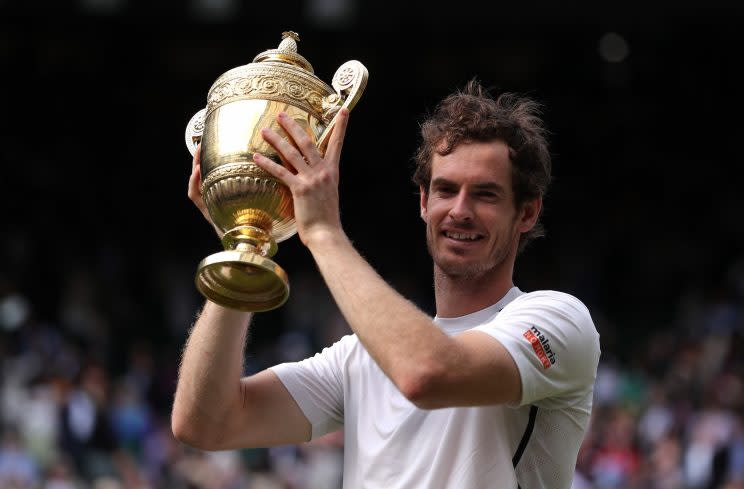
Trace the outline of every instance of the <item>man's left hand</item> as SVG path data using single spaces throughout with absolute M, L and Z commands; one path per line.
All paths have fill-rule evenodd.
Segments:
M 263 138 L 276 149 L 284 162 L 283 166 L 258 153 L 254 153 L 253 160 L 257 165 L 284 183 L 291 191 L 294 201 L 295 218 L 300 239 L 307 246 L 315 240 L 330 232 L 337 232 L 341 230 L 338 189 L 340 156 L 348 121 L 348 109 L 341 109 L 330 137 L 326 153 L 323 157 L 315 144 L 301 126 L 285 113 L 280 113 L 277 117 L 278 122 L 292 141 L 294 145 L 271 129 L 265 128 L 261 131 Z

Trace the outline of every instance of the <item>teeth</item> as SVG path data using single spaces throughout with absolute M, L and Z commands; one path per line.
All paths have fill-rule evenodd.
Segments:
M 456 233 L 447 232 L 446 235 L 447 237 L 459 240 L 474 240 L 478 238 L 478 234 Z

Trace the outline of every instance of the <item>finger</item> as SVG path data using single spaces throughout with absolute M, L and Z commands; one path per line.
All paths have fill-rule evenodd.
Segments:
M 280 112 L 277 117 L 278 122 L 295 144 L 305 159 L 312 164 L 320 161 L 321 157 L 315 144 L 309 136 L 298 123 L 284 112 Z
M 206 217 L 208 214 L 201 190 L 201 173 L 199 167 L 196 167 L 196 169 L 192 174 L 189 181 L 188 197 Z
M 196 170 L 200 167 L 200 157 L 201 145 L 199 144 L 196 149 L 194 155 L 192 159 L 192 163 L 191 174 L 189 180 L 189 186 L 188 191 L 190 199 L 191 197 L 191 190 L 192 188 Z
M 339 162 L 342 149 L 348 124 L 349 112 L 347 108 L 341 108 L 336 118 L 336 122 L 332 130 L 326 152 L 326 160 L 334 162 L 337 166 Z
M 307 171 L 309 167 L 303 155 L 287 140 L 274 131 L 268 128 L 261 129 L 262 136 L 279 154 L 282 158 L 284 162 L 288 164 L 297 171 Z
M 199 143 L 196 148 L 192 162 L 192 168 L 198 166 L 200 166 L 200 160 L 201 144 Z
M 194 201 L 201 198 L 201 193 L 200 189 L 201 181 L 201 173 L 199 165 L 193 165 L 188 184 L 188 195 L 191 200 Z
M 207 216 L 207 212 L 201 189 L 202 180 L 201 176 L 200 155 L 201 147 L 199 144 L 192 161 L 192 169 L 188 185 L 188 196 L 196 205 L 205 216 Z
M 290 187 L 299 180 L 297 178 L 293 173 L 283 166 L 276 163 L 270 159 L 258 153 L 253 153 L 253 161 L 260 167 L 289 187 Z

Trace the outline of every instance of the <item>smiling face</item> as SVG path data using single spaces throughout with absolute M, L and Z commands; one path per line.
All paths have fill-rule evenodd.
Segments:
M 509 281 L 517 250 L 520 234 L 532 228 L 538 216 L 541 203 L 540 199 L 525 202 L 520 210 L 515 207 L 508 147 L 503 141 L 496 140 L 489 142 L 472 142 L 459 144 L 450 154 L 442 155 L 435 152 L 432 157 L 432 174 L 429 189 L 421 192 L 421 214 L 427 225 L 427 243 L 436 267 L 448 277 L 479 278 L 490 272 L 501 270 L 508 271 Z

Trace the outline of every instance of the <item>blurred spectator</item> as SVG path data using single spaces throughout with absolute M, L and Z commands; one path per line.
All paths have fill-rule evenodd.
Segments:
M 678 437 L 673 435 L 665 435 L 655 441 L 652 447 L 648 473 L 646 483 L 647 489 L 685 489 L 686 486 L 681 465 L 682 445 Z
M 112 455 L 116 447 L 109 419 L 110 413 L 108 404 L 108 376 L 102 366 L 92 362 L 83 369 L 75 386 L 67 392 L 60 409 L 61 427 L 61 445 L 64 452 L 70 456 L 74 462 L 77 470 L 86 480 L 93 480 L 100 477 L 113 475 L 115 471 Z
M 11 489 L 30 489 L 35 488 L 39 481 L 40 477 L 38 465 L 32 456 L 25 450 L 17 433 L 13 429 L 7 428 L 3 434 L 2 441 L 2 445 L 0 445 L 0 487 Z
M 728 454 L 729 458 L 728 463 L 727 484 L 726 489 L 740 489 L 744 488 L 744 409 L 740 408 L 739 415 L 739 421 L 736 432 L 733 437 L 730 449 Z
M 52 463 L 48 469 L 42 489 L 78 489 L 83 485 L 73 477 L 74 471 L 67 461 L 63 458 L 59 458 Z
M 143 443 L 147 434 L 151 428 L 151 418 L 149 408 L 145 402 L 142 391 L 130 377 L 119 379 L 110 409 L 110 420 L 113 433 L 116 439 L 117 446 L 126 450 L 139 461 L 143 459 Z
M 592 463 L 591 475 L 597 488 L 602 489 L 620 489 L 630 486 L 635 480 L 641 460 L 635 445 L 635 425 L 632 415 L 621 407 L 611 409 L 606 415 L 608 419 L 604 424 L 604 429 L 600 436 L 601 440 L 594 456 Z

